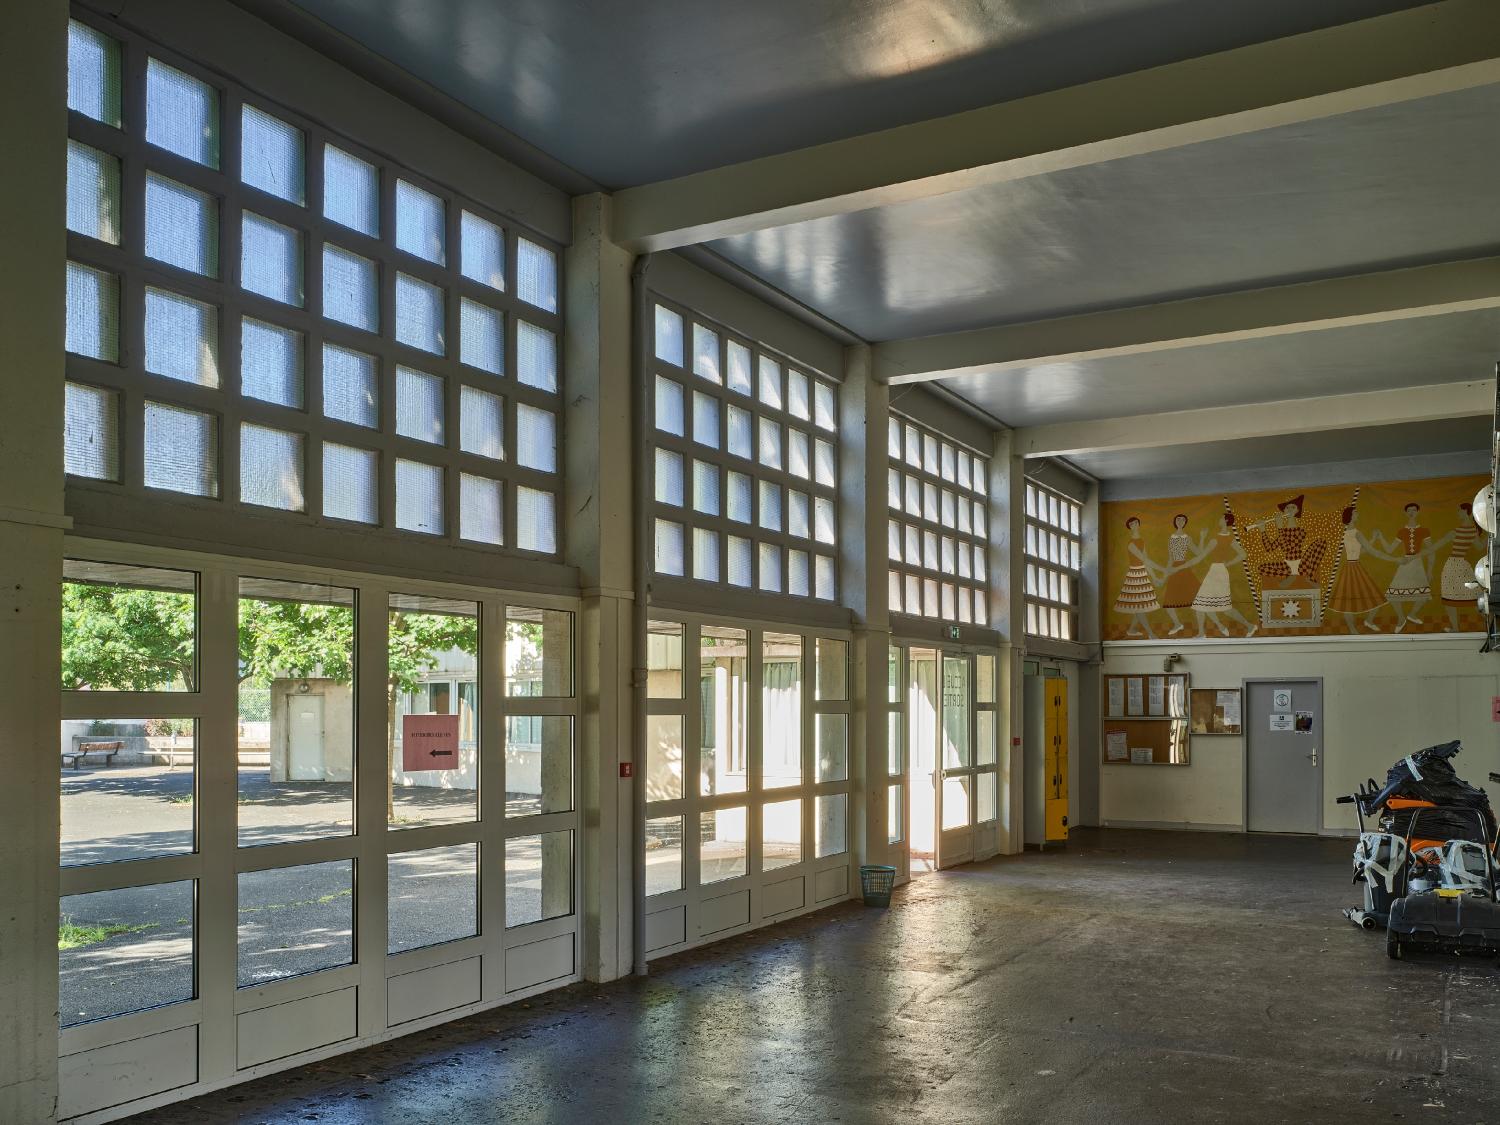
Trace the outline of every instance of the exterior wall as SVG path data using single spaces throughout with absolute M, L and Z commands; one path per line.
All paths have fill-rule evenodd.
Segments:
M 1175 651 L 1183 656 L 1173 670 L 1190 674 L 1192 687 L 1239 687 L 1245 678 L 1322 678 L 1323 686 L 1324 769 L 1321 831 L 1343 834 L 1355 828 L 1352 813 L 1334 801 L 1369 777 L 1382 778 L 1394 759 L 1426 746 L 1460 737 L 1466 748 L 1458 763 L 1459 774 L 1480 785 L 1495 765 L 1500 732 L 1490 717 L 1491 697 L 1500 694 L 1500 660 L 1478 653 L 1479 636 L 1457 634 L 1434 636 L 1332 638 L 1295 641 L 1106 643 L 1103 673 L 1161 673 L 1163 657 Z M 1241 830 L 1245 822 L 1245 739 L 1231 736 L 1193 736 L 1187 767 L 1102 764 L 1102 824 Z M 1098 715 L 1086 720 L 1098 726 Z
M 349 781 L 353 776 L 354 730 L 351 686 L 324 679 L 299 679 L 275 679 L 271 685 L 271 713 L 269 743 L 270 779 L 274 782 L 313 778 L 296 767 L 313 763 L 296 763 L 290 743 L 291 713 L 299 699 L 317 697 L 323 702 L 322 775 L 318 780 Z M 309 691 L 300 690 L 305 683 Z

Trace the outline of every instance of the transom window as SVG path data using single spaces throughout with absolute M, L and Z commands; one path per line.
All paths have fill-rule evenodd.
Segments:
M 1081 568 L 1082 540 L 1082 508 L 1079 503 L 1035 481 L 1027 480 L 1025 493 L 1026 630 L 1029 635 L 1066 640 L 1077 639 L 1078 580 Z
M 369 527 L 539 555 L 557 555 L 560 440 L 558 269 L 556 251 L 477 204 L 142 40 L 114 38 L 75 20 L 70 26 L 69 83 L 66 467 L 69 475 L 250 510 L 294 513 L 307 523 Z
M 837 387 L 832 381 L 680 307 L 655 304 L 653 383 L 655 443 L 653 526 L 656 573 L 762 591 L 832 601 L 837 597 Z
M 988 543 L 987 459 L 911 420 L 894 414 L 888 419 L 888 527 L 889 599 L 892 612 L 979 625 L 988 625 L 987 563 Z

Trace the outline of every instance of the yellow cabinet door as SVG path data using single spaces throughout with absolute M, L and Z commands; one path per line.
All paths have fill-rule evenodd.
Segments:
M 1045 759 L 1047 771 L 1045 782 L 1045 837 L 1047 841 L 1065 841 L 1068 837 L 1068 766 L 1067 681 L 1062 676 L 1045 680 L 1044 736 L 1046 749 Z

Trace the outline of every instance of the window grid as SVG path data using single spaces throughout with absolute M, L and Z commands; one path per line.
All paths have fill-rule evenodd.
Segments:
M 1083 510 L 1078 502 L 1028 478 L 1025 491 L 1026 631 L 1028 635 L 1063 640 L 1076 640 L 1078 635 L 1078 582 L 1081 571 Z
M 838 511 L 837 384 L 806 366 L 733 333 L 717 323 L 658 297 L 655 306 L 652 439 L 657 449 L 652 516 L 657 573 L 762 593 L 833 602 L 837 597 Z
M 913 420 L 894 413 L 888 418 L 888 503 L 887 544 L 890 612 L 988 626 L 988 460 Z
M 557 520 L 560 474 L 515 461 L 517 412 L 524 405 L 548 415 L 560 446 L 563 403 L 557 389 L 561 341 L 557 249 L 481 206 L 145 40 L 112 29 L 106 40 L 118 44 L 120 91 L 100 96 L 119 100 L 119 127 L 77 109 L 69 114 L 69 137 L 120 165 L 117 224 L 98 226 L 112 241 L 69 230 L 69 260 L 106 275 L 116 297 L 97 317 L 103 344 L 69 342 L 68 381 L 114 390 L 118 469 L 103 486 L 135 491 L 145 487 L 144 410 L 150 398 L 207 415 L 215 432 L 217 499 L 182 497 L 189 504 L 221 504 L 317 525 L 348 526 L 338 487 L 324 488 L 324 463 L 375 467 L 374 493 L 376 525 L 388 534 L 413 535 L 506 553 L 557 556 L 561 541 Z M 152 59 L 206 86 L 217 129 L 217 165 L 147 142 L 147 68 Z M 197 273 L 146 257 L 145 213 L 147 177 L 164 178 L 209 200 L 207 225 L 216 231 L 216 262 L 200 251 L 186 260 L 210 266 Z M 245 423 L 293 436 L 286 448 L 301 448 L 301 465 L 286 468 L 302 478 L 302 512 L 246 504 L 240 497 L 240 434 Z M 250 394 L 240 377 L 245 322 L 292 334 L 304 388 L 301 401 L 283 404 Z M 148 369 L 149 344 L 162 351 L 160 328 L 149 339 L 145 320 L 148 289 L 200 304 L 210 313 L 195 337 L 192 323 L 175 323 L 177 347 L 196 341 L 194 368 L 178 380 Z M 444 440 L 438 446 L 397 433 L 396 367 L 409 367 L 440 379 Z M 363 162 L 374 174 L 371 234 L 352 228 L 325 201 L 325 154 L 336 152 Z M 425 464 L 439 473 L 442 507 L 416 531 L 400 531 L 397 519 L 397 461 Z M 485 390 L 503 402 L 503 430 L 485 448 L 504 451 L 500 461 L 461 445 L 464 388 Z M 441 230 L 424 229 L 446 249 L 423 256 L 398 247 L 397 183 L 420 192 L 428 224 L 437 200 Z M 325 399 L 324 354 L 328 350 L 368 363 L 375 402 L 351 411 L 331 383 Z M 375 279 L 375 290 L 357 303 L 359 315 L 334 318 L 337 307 L 325 299 L 325 253 Z M 247 120 L 259 137 L 270 122 L 289 127 L 300 150 L 288 175 L 269 187 L 265 161 L 288 146 L 258 147 L 253 160 L 241 161 L 242 127 Z M 466 536 L 460 492 L 463 478 L 484 478 L 501 508 L 470 520 L 483 530 Z M 397 309 L 397 283 L 442 310 L 435 320 Z M 325 444 L 362 451 L 367 458 L 325 458 Z M 78 44 L 104 34 L 75 20 L 71 32 Z M 264 284 L 268 268 L 281 285 Z

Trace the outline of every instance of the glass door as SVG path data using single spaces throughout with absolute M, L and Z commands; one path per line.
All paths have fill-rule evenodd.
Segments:
M 937 846 L 937 866 L 941 869 L 971 860 L 974 856 L 973 832 L 975 783 L 974 752 L 973 661 L 969 654 L 944 649 L 940 655 L 941 671 L 940 721 L 937 732 L 938 761 L 935 773 L 937 823 L 939 827 Z

